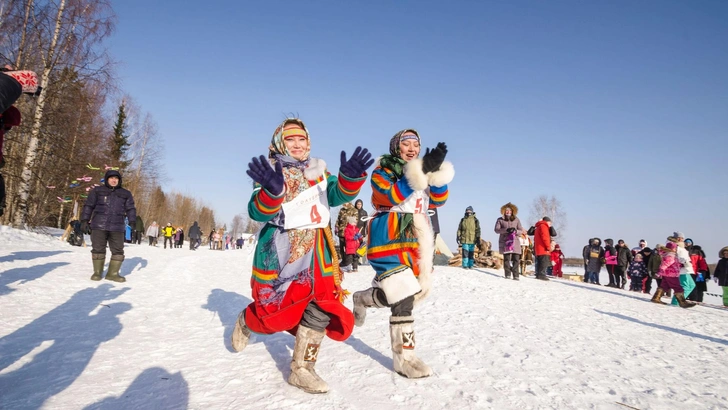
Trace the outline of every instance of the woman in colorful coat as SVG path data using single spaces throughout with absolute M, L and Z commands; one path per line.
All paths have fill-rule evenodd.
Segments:
M 358 146 L 349 160 L 342 150 L 338 177 L 329 173 L 323 160 L 310 157 L 310 136 L 303 122 L 298 119 L 287 119 L 277 127 L 273 135 L 268 157 L 253 158 L 247 173 L 256 184 L 248 206 L 248 213 L 253 220 L 265 223 L 260 232 L 254 256 L 251 282 L 253 302 L 239 314 L 232 337 L 232 348 L 238 352 L 245 348 L 252 332 L 266 334 L 287 331 L 296 336 L 289 383 L 309 393 L 323 393 L 328 391 L 328 385 L 315 372 L 314 367 L 320 345 L 325 335 L 336 341 L 346 340 L 353 330 L 353 314 L 342 302 L 346 292 L 342 289 L 332 232 L 329 226 L 330 208 L 353 200 L 366 180 L 366 170 L 374 162 L 367 150 Z
M 354 322 L 358 327 L 364 324 L 367 307 L 382 308 L 387 307 L 391 308 L 390 331 L 394 371 L 405 377 L 412 378 L 426 377 L 432 374 L 431 368 L 421 361 L 414 353 L 415 343 L 413 324 L 413 313 L 414 303 L 427 295 L 430 289 L 430 275 L 433 269 L 434 237 L 427 213 L 428 208 L 443 206 L 448 196 L 448 184 L 455 174 L 451 163 L 444 161 L 447 151 L 446 144 L 440 143 L 432 150 L 428 149 L 422 159 L 418 159 L 420 151 L 420 136 L 413 128 L 397 132 L 390 141 L 389 154 L 382 156 L 372 174 L 372 203 L 376 211 L 369 224 L 367 257 L 376 274 L 372 288 L 354 293 Z

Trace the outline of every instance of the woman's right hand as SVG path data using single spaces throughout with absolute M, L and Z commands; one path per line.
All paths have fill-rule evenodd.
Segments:
M 279 195 L 283 193 L 284 179 L 282 172 L 282 165 L 280 161 L 277 161 L 274 169 L 269 163 L 263 155 L 257 158 L 254 157 L 248 165 L 249 168 L 246 172 L 252 179 L 273 195 Z

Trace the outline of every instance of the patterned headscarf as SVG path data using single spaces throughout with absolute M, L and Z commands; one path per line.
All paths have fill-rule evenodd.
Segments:
M 273 159 L 277 155 L 290 156 L 284 144 L 284 138 L 289 130 L 284 130 L 284 127 L 289 124 L 295 124 L 300 126 L 305 131 L 305 135 L 309 142 L 308 148 L 304 160 L 308 159 L 310 152 L 311 145 L 310 144 L 310 135 L 303 121 L 297 118 L 288 118 L 281 123 L 276 129 L 273 134 L 269 148 L 269 158 Z
M 413 129 L 405 129 L 398 132 L 394 135 L 390 141 L 390 154 L 395 157 L 400 157 L 400 143 L 403 139 L 403 133 L 411 132 L 415 134 L 415 136 L 406 136 L 404 139 L 416 139 L 419 144 L 420 142 L 420 137 L 417 131 Z

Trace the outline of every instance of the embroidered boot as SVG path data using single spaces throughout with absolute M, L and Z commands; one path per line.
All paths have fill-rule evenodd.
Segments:
M 235 327 L 231 339 L 231 344 L 234 351 L 239 352 L 243 350 L 247 345 L 249 341 L 251 335 L 251 331 L 246 325 L 244 321 L 244 316 L 245 310 L 240 312 L 240 313 L 236 321 Z
M 661 299 L 664 293 L 664 290 L 661 288 L 657 288 L 657 289 L 651 300 L 651 302 L 664 305 L 667 303 L 662 302 Z
M 105 261 L 105 254 L 92 254 L 92 260 L 94 272 L 90 279 L 94 281 L 100 281 L 102 278 Z
M 324 332 L 319 332 L 309 328 L 299 325 L 297 332 L 291 365 L 291 373 L 288 379 L 288 383 L 301 389 L 306 392 L 315 394 L 328 392 L 328 386 L 326 382 L 318 376 L 314 369 L 320 345 L 324 336 Z
M 386 306 L 386 304 L 379 301 L 375 294 L 377 289 L 375 288 L 371 288 L 361 291 L 355 292 L 353 296 L 354 309 L 353 310 L 356 326 L 361 326 L 364 324 L 366 317 L 366 309 L 370 307 L 381 308 Z
M 391 316 L 390 321 L 391 346 L 393 353 L 393 366 L 396 373 L 408 378 L 418 378 L 427 377 L 432 374 L 432 369 L 419 359 L 414 353 L 415 343 L 415 334 L 413 328 L 413 322 L 414 320 L 412 316 L 401 317 Z

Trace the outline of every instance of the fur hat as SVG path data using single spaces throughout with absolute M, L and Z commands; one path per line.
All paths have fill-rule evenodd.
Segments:
M 724 256 L 722 255 L 726 252 L 728 252 L 728 246 L 725 246 L 727 247 L 723 247 L 720 251 L 719 254 L 719 258 L 723 258 Z
M 357 223 L 357 217 L 352 216 L 348 216 L 350 217 L 347 217 L 347 222 L 350 224 L 356 225 Z
M 513 204 L 510 202 L 506 203 L 508 204 L 503 205 L 500 209 L 500 211 L 501 215 L 505 216 L 505 211 L 508 207 L 509 208 L 512 210 L 512 216 L 516 216 L 518 212 L 518 207 Z

